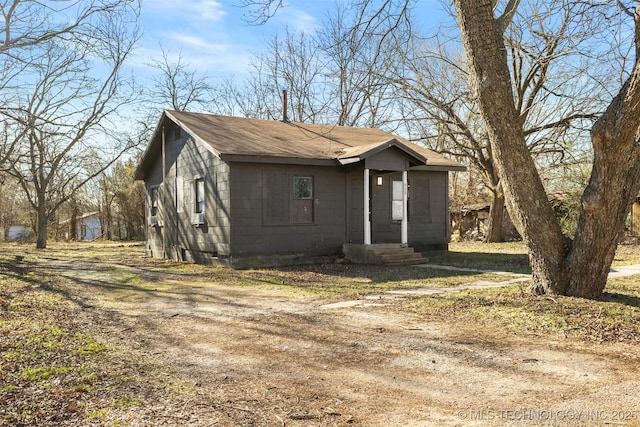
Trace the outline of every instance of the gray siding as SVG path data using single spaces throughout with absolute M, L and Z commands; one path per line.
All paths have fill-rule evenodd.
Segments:
M 147 226 L 147 248 L 154 256 L 162 257 L 162 240 L 164 235 L 166 257 L 173 259 L 198 259 L 220 255 L 228 255 L 229 249 L 230 220 L 228 207 L 230 194 L 229 185 L 229 167 L 204 147 L 185 134 L 177 140 L 172 131 L 167 131 L 165 163 L 166 161 L 165 202 L 159 209 L 158 216 L 162 226 Z M 195 194 L 194 181 L 199 178 L 204 179 L 205 191 L 204 224 L 197 226 L 193 225 L 195 209 Z M 150 188 L 162 184 L 162 159 L 160 155 L 145 181 L 147 189 L 147 215 L 150 216 Z
M 233 221 L 231 236 L 232 255 L 241 256 L 264 254 L 274 254 L 301 253 L 307 255 L 327 255 L 339 253 L 346 237 L 344 173 L 333 167 L 255 164 L 251 163 L 231 163 L 231 214 Z M 294 203 L 288 206 L 284 206 L 292 193 L 291 181 L 294 176 L 313 177 L 314 184 L 312 224 L 292 224 L 296 215 Z M 269 196 L 270 191 L 276 191 L 275 199 Z M 281 188 L 272 188 L 275 184 Z M 272 187 L 265 186 L 268 182 Z
M 410 171 L 408 176 L 411 185 L 410 194 L 410 219 L 408 225 L 408 231 L 409 245 L 419 250 L 424 250 L 434 247 L 441 247 L 449 243 L 448 184 L 448 172 L 438 172 Z M 426 209 L 426 201 L 428 201 L 428 213 Z M 422 196 L 422 201 L 416 200 Z

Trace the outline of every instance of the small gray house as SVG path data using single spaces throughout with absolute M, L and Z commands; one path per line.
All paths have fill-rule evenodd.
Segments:
M 449 241 L 448 172 L 465 168 L 436 153 L 379 129 L 344 127 L 242 118 L 171 111 L 165 111 L 135 173 L 135 178 L 144 181 L 147 192 L 147 252 L 150 256 L 199 262 L 218 262 L 238 267 L 262 264 L 290 263 L 343 255 L 358 258 L 371 247 L 413 248 L 417 253 L 435 249 L 446 249 Z

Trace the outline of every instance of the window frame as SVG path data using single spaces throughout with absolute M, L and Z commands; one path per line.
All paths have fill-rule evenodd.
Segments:
M 194 213 L 204 213 L 205 208 L 206 204 L 206 190 L 205 181 L 204 177 L 196 177 L 193 182 L 194 182 Z
M 159 200 L 159 191 L 160 187 L 161 186 L 157 185 L 155 186 L 151 186 L 150 189 L 150 195 L 149 193 L 150 201 L 150 215 L 153 216 L 157 216 L 158 214 Z
M 403 194 L 404 192 L 403 184 L 402 180 L 392 180 L 391 191 L 391 221 L 402 221 L 404 214 Z M 396 184 L 399 184 L 400 192 L 399 198 L 397 198 L 396 191 Z M 399 217 L 395 215 L 398 203 L 400 207 L 400 215 Z
M 289 225 L 294 226 L 305 225 L 315 225 L 315 201 L 314 197 L 315 191 L 315 180 L 313 175 L 304 175 L 292 174 L 290 177 L 291 192 L 289 193 L 291 198 L 289 202 Z M 298 184 L 304 180 L 304 184 L 301 186 Z

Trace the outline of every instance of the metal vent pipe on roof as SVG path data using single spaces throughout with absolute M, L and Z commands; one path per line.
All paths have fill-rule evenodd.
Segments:
M 283 122 L 287 122 L 289 121 L 287 112 L 288 108 L 287 101 L 287 90 L 283 88 L 282 95 L 283 103 L 282 120 Z

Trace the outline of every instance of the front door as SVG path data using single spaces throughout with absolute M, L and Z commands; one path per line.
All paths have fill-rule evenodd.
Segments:
M 372 175 L 370 196 L 371 194 L 371 212 L 372 234 L 372 243 L 400 243 L 401 239 L 401 226 L 402 204 L 400 204 L 400 219 L 394 218 L 394 214 L 397 215 L 398 211 L 397 201 L 393 197 L 397 197 L 398 189 L 398 181 L 400 184 L 400 203 L 402 203 L 402 187 L 401 174 L 396 172 L 389 173 L 377 172 Z
M 378 171 L 370 171 L 370 193 L 369 210 L 370 214 L 372 243 L 401 243 L 401 221 L 393 219 L 394 207 L 398 203 L 394 199 L 394 180 L 396 188 L 398 180 L 401 184 L 401 172 L 386 173 Z M 349 183 L 349 226 L 348 235 L 350 243 L 364 243 L 364 179 L 362 171 L 350 172 Z

